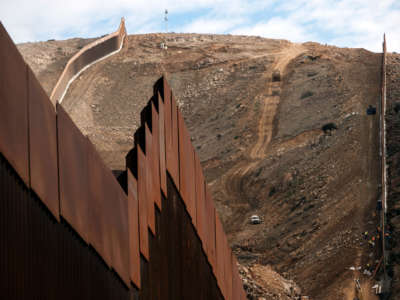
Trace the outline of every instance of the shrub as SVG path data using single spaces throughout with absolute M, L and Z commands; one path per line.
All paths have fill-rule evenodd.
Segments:
M 303 99 L 313 96 L 313 92 L 309 91 L 306 91 L 302 93 L 301 98 L 302 99 Z
M 328 123 L 322 126 L 322 131 L 323 129 L 324 133 L 328 133 L 332 131 L 333 130 L 337 130 L 337 127 L 335 123 Z

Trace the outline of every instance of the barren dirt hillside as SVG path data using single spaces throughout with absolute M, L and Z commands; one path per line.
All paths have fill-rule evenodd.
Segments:
M 166 72 L 188 126 L 194 145 L 201 158 L 207 181 L 211 189 L 231 244 L 242 265 L 241 271 L 251 298 L 262 296 L 266 299 L 292 299 L 294 294 L 308 295 L 312 299 L 373 299 L 370 276 L 362 274 L 365 269 L 373 269 L 380 256 L 368 241 L 375 232 L 377 224 L 375 211 L 379 180 L 378 115 L 366 115 L 368 105 L 377 106 L 379 99 L 381 56 L 362 49 L 344 49 L 312 43 L 296 44 L 285 41 L 242 36 L 182 34 L 129 35 L 121 52 L 89 68 L 72 84 L 62 104 L 83 132 L 89 136 L 110 168 L 116 170 L 124 167 L 124 156 L 133 143 L 132 134 L 138 125 L 140 111 L 152 93 L 152 85 L 159 76 Z M 19 48 L 32 67 L 49 93 L 67 59 L 70 47 L 76 48 L 88 41 L 46 42 L 59 44 L 47 49 L 38 44 L 20 45 Z M 248 218 L 254 214 L 260 215 L 263 223 L 251 226 Z M 36 56 L 37 52 L 50 58 L 44 66 Z M 356 289 L 354 279 L 359 279 L 363 289 Z M 160 49 L 160 42 L 167 42 L 168 50 Z

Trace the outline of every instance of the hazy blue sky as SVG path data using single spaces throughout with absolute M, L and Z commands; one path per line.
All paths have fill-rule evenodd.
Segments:
M 121 16 L 126 18 L 128 34 L 166 31 L 163 19 L 165 8 L 169 10 L 169 31 L 184 32 L 256 35 L 271 38 L 280 38 L 298 42 L 313 41 L 345 47 L 362 47 L 372 51 L 381 51 L 382 34 L 386 31 L 389 50 L 400 52 L 400 0 L 266 0 L 262 1 L 256 0 L 245 1 L 241 0 L 202 0 L 196 1 L 188 0 L 156 1 L 146 0 L 70 0 L 61 2 L 56 0 L 0 0 L 0 20 L 16 42 L 37 41 L 52 39 L 65 39 L 73 37 L 90 37 L 99 36 L 116 30 Z

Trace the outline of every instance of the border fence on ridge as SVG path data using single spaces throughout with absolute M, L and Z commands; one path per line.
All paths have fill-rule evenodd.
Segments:
M 165 77 L 158 80 L 154 86 L 154 94 L 141 113 L 141 127 L 135 132 L 135 142 L 126 158 L 126 170 L 117 180 L 103 162 L 88 138 L 83 135 L 59 103 L 55 108 L 0 22 L 0 145 L 0 266 L 0 292 L 3 299 L 219 299 L 244 300 L 246 296 L 238 270 L 236 257 L 231 250 L 205 181 L 199 159 L 191 143 L 189 134 L 172 92 Z

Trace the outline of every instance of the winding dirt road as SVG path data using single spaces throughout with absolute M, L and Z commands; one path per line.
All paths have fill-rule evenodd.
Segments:
M 266 83 L 266 87 L 264 91 L 257 99 L 261 104 L 261 113 L 258 125 L 257 140 L 255 144 L 250 147 L 246 153 L 248 153 L 248 160 L 240 162 L 225 175 L 223 181 L 225 192 L 230 199 L 238 199 L 242 198 L 241 179 L 251 170 L 256 166 L 258 162 L 266 157 L 269 144 L 272 138 L 274 118 L 280 101 L 280 97 L 282 81 L 273 81 L 272 78 L 275 72 L 280 74 L 281 80 L 284 76 L 287 65 L 294 59 L 306 51 L 302 45 L 293 43 L 279 53 L 275 53 L 275 61 L 270 72 L 266 72 L 264 76 Z
M 280 100 L 281 87 L 282 81 L 273 81 L 272 77 L 275 72 L 279 73 L 283 78 L 286 67 L 289 63 L 292 60 L 305 51 L 304 47 L 299 44 L 291 44 L 291 46 L 278 53 L 276 59 L 273 69 L 273 73 L 269 73 L 265 74 L 267 82 L 266 93 L 262 102 L 262 112 L 258 127 L 258 138 L 256 143 L 250 151 L 249 156 L 253 159 L 261 159 L 265 157 L 266 150 L 272 138 L 273 126 L 273 122 Z

